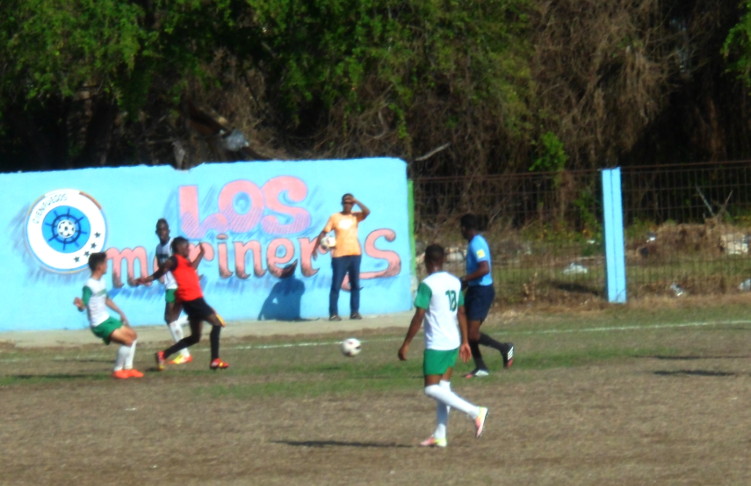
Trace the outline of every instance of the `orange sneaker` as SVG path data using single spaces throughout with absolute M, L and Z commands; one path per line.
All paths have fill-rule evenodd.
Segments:
M 159 371 L 164 371 L 166 362 L 165 358 L 164 353 L 163 351 L 159 351 L 155 353 L 156 369 Z
M 210 369 L 214 370 L 221 369 L 225 369 L 229 367 L 229 364 L 221 359 L 222 358 L 217 358 L 213 360 L 212 360 L 210 364 Z
M 190 355 L 185 356 L 181 354 L 179 354 L 179 355 L 168 363 L 175 365 L 185 364 L 189 363 L 193 361 L 193 357 Z
M 420 441 L 420 446 L 425 447 L 436 447 L 443 448 L 447 447 L 447 438 L 436 438 L 432 436 L 427 439 L 421 442 Z
M 128 374 L 128 378 L 140 378 L 144 377 L 144 374 L 136 369 L 132 369 L 122 370 L 124 371 Z
M 113 371 L 112 376 L 113 378 L 118 379 L 126 379 L 130 378 L 130 375 L 128 370 L 121 369 L 119 370 Z

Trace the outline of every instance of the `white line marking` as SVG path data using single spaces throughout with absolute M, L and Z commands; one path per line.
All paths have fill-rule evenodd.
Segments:
M 621 331 L 635 330 L 680 328 L 689 327 L 700 327 L 720 325 L 751 324 L 750 320 L 735 320 L 731 321 L 720 321 L 694 322 L 667 324 L 641 325 L 621 326 L 575 329 L 555 329 L 535 331 L 521 331 L 514 334 L 560 334 L 586 332 L 598 332 Z
M 551 329 L 528 331 L 509 331 L 508 335 L 526 335 L 561 334 L 600 332 L 625 331 L 656 329 L 664 329 L 694 327 L 702 327 L 726 325 L 746 325 L 751 324 L 751 320 L 727 320 L 723 321 L 706 321 L 666 324 L 613 326 L 605 327 L 574 329 Z M 223 346 L 224 349 L 237 350 L 269 350 L 291 348 L 330 346 L 340 345 L 341 341 L 324 341 L 322 342 L 310 342 L 231 346 Z M 402 341 L 400 337 L 391 338 L 361 339 L 364 344 L 371 342 L 387 342 Z M 19 358 L 11 358 L 9 359 L 0 359 L 0 363 L 7 363 L 28 361 L 31 359 Z M 192 348 L 190 352 L 208 352 L 208 348 Z M 55 361 L 62 358 L 54 357 Z M 95 354 L 99 356 L 100 352 Z
M 529 331 L 511 331 L 507 334 L 518 335 L 553 334 L 560 334 L 594 332 L 629 331 L 631 330 L 664 329 L 692 327 L 703 327 L 721 325 L 751 324 L 751 320 L 731 320 L 725 321 L 692 322 L 667 324 L 615 326 L 591 328 L 573 329 L 553 329 Z M 338 345 L 342 341 L 333 341 L 331 342 L 312 342 L 258 345 L 253 345 L 234 347 L 228 348 L 235 350 L 246 350 L 259 349 L 263 350 L 272 349 Z M 367 340 L 361 339 L 364 344 L 371 342 L 386 342 L 401 341 L 403 338 L 397 337 L 395 338 L 380 338 Z

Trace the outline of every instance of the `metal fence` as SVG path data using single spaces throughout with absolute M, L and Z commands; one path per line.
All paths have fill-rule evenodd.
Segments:
M 578 302 L 604 299 L 605 274 L 602 238 L 602 212 L 600 170 L 500 175 L 477 178 L 419 178 L 414 181 L 416 234 L 418 255 L 426 244 L 437 242 L 450 248 L 451 270 L 462 273 L 464 243 L 460 238 L 458 221 L 462 214 L 470 212 L 484 216 L 487 223 L 485 233 L 494 256 L 494 275 L 499 300 L 506 303 L 557 302 Z M 751 161 L 622 168 L 622 183 L 626 248 L 628 299 L 654 295 L 717 294 L 751 290 L 751 267 L 746 265 L 751 224 Z

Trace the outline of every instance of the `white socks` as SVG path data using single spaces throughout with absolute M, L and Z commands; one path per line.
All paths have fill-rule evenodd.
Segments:
M 130 346 L 120 345 L 117 352 L 113 371 L 118 371 L 123 369 L 130 353 Z
M 125 369 L 132 369 L 133 365 L 136 347 L 137 341 L 137 339 L 132 342 L 131 346 L 130 346 L 126 348 L 130 351 L 129 352 L 125 361 Z
M 476 406 L 468 402 L 453 392 L 449 387 L 445 387 L 435 384 L 437 385 L 430 385 L 424 388 L 424 393 L 428 396 L 447 406 L 461 411 L 468 415 L 473 419 L 477 417 L 479 413 L 479 408 Z
M 436 428 L 432 436 L 437 439 L 445 439 L 446 437 L 447 427 L 450 410 L 449 406 L 442 402 L 437 400 L 436 403 Z M 450 381 L 441 380 L 439 383 L 440 387 L 445 389 L 450 392 Z
M 182 326 L 187 322 L 187 318 L 178 319 L 169 323 L 168 326 L 169 330 L 174 342 L 177 342 L 183 339 L 184 335 Z M 186 357 L 190 356 L 188 348 L 184 348 L 179 352 L 182 356 Z

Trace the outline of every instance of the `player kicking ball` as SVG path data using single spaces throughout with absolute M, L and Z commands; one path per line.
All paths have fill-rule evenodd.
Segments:
M 425 264 L 429 275 L 419 285 L 414 304 L 416 309 L 403 343 L 398 352 L 399 360 L 406 361 L 410 344 L 424 322 L 425 326 L 424 336 L 425 344 L 423 366 L 425 394 L 437 401 L 436 415 L 437 423 L 435 430 L 431 436 L 419 444 L 428 447 L 447 447 L 447 427 L 450 408 L 454 408 L 465 413 L 474 421 L 476 439 L 482 435 L 489 409 L 471 404 L 452 391 L 449 382 L 458 355 L 466 363 L 471 356 L 467 333 L 467 326 L 460 280 L 442 269 L 445 256 L 444 249 L 438 245 L 430 245 L 425 251 Z
M 107 345 L 113 342 L 120 344 L 116 357 L 112 377 L 118 379 L 141 378 L 145 375 L 133 367 L 137 338 L 137 334 L 128 324 L 126 316 L 109 297 L 103 277 L 107 270 L 107 257 L 105 253 L 98 252 L 90 254 L 88 264 L 92 274 L 83 287 L 82 297 L 75 297 L 73 304 L 81 311 L 87 310 L 91 331 Z M 107 310 L 107 306 L 119 314 L 120 320 L 111 317 Z
M 225 324 L 219 315 L 204 300 L 198 274 L 196 270 L 205 253 L 203 247 L 199 244 L 200 252 L 194 261 L 189 261 L 190 246 L 188 240 L 182 237 L 175 237 L 172 242 L 172 255 L 160 264 L 158 270 L 149 276 L 134 280 L 136 284 L 145 284 L 156 280 L 169 271 L 177 282 L 176 297 L 182 304 L 183 310 L 187 314 L 191 331 L 191 335 L 182 339 L 163 351 L 158 351 L 155 356 L 158 371 L 164 370 L 167 358 L 171 355 L 200 341 L 203 321 L 209 322 L 213 326 L 210 335 L 211 360 L 210 370 L 227 369 L 230 365 L 219 357 L 219 344 L 221 329 Z

